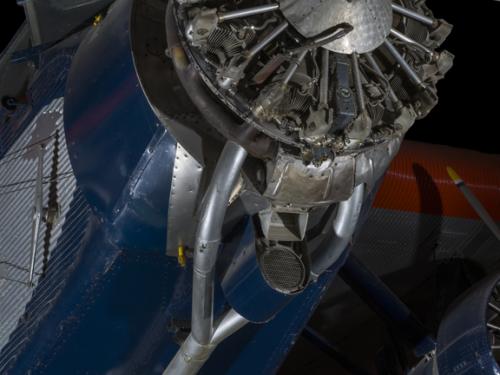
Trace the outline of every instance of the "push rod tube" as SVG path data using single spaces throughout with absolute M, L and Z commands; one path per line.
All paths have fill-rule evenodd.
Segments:
M 393 3 L 392 5 L 392 9 L 396 12 L 402 15 L 420 22 L 428 26 L 435 27 L 437 22 L 436 20 L 421 14 L 417 12 L 404 7 Z
M 432 60 L 434 57 L 434 52 L 422 44 L 414 40 L 403 33 L 393 28 L 390 32 L 393 36 L 406 43 L 414 46 L 425 52 Z
M 255 56 L 261 51 L 284 31 L 288 28 L 289 24 L 285 20 L 267 35 L 259 42 L 253 47 L 245 53 L 247 60 Z
M 323 47 L 322 51 L 321 62 L 322 60 L 321 68 L 320 91 L 320 104 L 325 107 L 328 107 L 328 96 L 329 84 L 330 62 L 330 51 Z
M 279 4 L 268 4 L 245 9 L 222 13 L 218 15 L 219 22 L 227 21 L 229 20 L 247 17 L 261 14 L 278 10 L 280 8 Z
M 387 40 L 383 43 L 387 49 L 396 61 L 401 67 L 411 81 L 418 86 L 424 89 L 426 88 L 426 85 L 416 72 L 412 68 L 405 59 L 399 52 L 393 44 Z

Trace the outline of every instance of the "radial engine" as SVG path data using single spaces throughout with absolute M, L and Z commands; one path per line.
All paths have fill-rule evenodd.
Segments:
M 446 51 L 436 51 L 452 30 L 450 24 L 435 18 L 424 2 L 377 0 L 335 0 L 225 1 L 177 0 L 167 10 L 167 37 L 170 54 L 183 84 L 192 101 L 220 135 L 241 145 L 257 160 L 252 171 L 246 171 L 238 187 L 252 197 L 259 224 L 258 254 L 263 274 L 272 287 L 284 293 L 297 293 L 335 262 L 341 251 L 315 249 L 314 234 L 322 223 L 337 220 L 337 231 L 342 231 L 342 205 L 351 207 L 357 190 L 365 197 L 372 191 L 394 157 L 405 134 L 417 119 L 425 117 L 437 103 L 436 84 L 452 66 L 453 56 Z M 358 216 L 355 209 L 348 211 L 352 223 Z

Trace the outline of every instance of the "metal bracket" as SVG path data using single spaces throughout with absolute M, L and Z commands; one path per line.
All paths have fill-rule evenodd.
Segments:
M 44 159 L 45 149 L 44 145 L 38 145 L 38 152 L 37 173 L 35 190 L 32 226 L 32 230 L 31 253 L 29 273 L 28 284 L 29 286 L 33 286 L 34 275 L 39 233 L 43 215 L 43 175 Z

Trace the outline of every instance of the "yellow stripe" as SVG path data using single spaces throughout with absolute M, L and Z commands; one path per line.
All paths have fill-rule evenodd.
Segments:
M 184 268 L 186 265 L 186 261 L 185 250 L 183 245 L 179 245 L 178 248 L 178 262 L 180 266 Z
M 452 179 L 455 184 L 458 184 L 462 182 L 463 181 L 460 176 L 459 176 L 455 170 L 448 166 L 447 169 L 448 174 L 451 179 Z

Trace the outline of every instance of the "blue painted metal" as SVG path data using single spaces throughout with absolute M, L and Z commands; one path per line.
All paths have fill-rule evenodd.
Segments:
M 418 357 L 422 356 L 434 350 L 436 346 L 435 340 L 431 337 L 426 329 L 404 303 L 374 274 L 368 269 L 351 253 L 345 264 L 338 275 L 378 314 L 385 320 L 396 328 L 396 330 L 411 346 Z
M 301 293 L 291 300 L 275 317 L 267 323 L 262 325 L 250 324 L 239 332 L 229 338 L 219 346 L 200 373 L 201 375 L 220 374 L 233 375 L 274 374 L 279 368 L 289 351 L 295 343 L 325 293 L 350 252 L 346 252 L 333 267 L 322 275 L 317 282 L 310 285 Z
M 181 269 L 175 260 L 164 256 L 168 200 L 176 143 L 155 117 L 138 83 L 128 41 L 128 21 L 131 2 L 121 1 L 100 28 L 92 29 L 76 54 L 66 89 L 65 126 L 73 165 L 78 181 L 95 214 L 90 220 L 93 224 L 84 231 L 86 240 L 80 251 L 68 265 L 67 273 L 57 271 L 64 283 L 57 295 L 43 315 L 27 315 L 30 330 L 25 332 L 22 347 L 12 339 L 17 351 L 9 353 L 7 373 L 18 374 L 32 373 L 69 374 L 83 373 L 102 374 L 116 367 L 137 368 L 137 363 L 155 366 L 148 358 L 156 347 L 161 354 L 170 347 L 163 340 L 170 340 L 171 352 L 176 351 L 168 327 L 176 312 L 181 311 L 186 319 L 190 294 L 190 271 Z M 35 115 L 45 102 L 62 95 L 48 90 L 58 83 L 42 66 L 40 81 L 33 88 L 32 101 Z M 71 257 L 72 247 L 60 249 L 61 257 Z M 63 90 L 68 70 L 59 67 L 57 73 L 63 77 Z M 65 58 L 65 50 L 55 52 L 54 60 Z M 141 340 L 146 340 L 149 349 L 141 351 Z M 70 233 L 78 228 L 67 228 Z
M 500 273 L 495 273 L 485 279 L 465 293 L 459 299 L 450 309 L 439 328 L 437 354 L 439 374 L 500 374 L 500 368 L 492 354 L 490 347 L 490 339 L 486 324 L 487 316 L 487 306 L 494 287 L 500 280 Z
M 121 248 L 138 251 L 165 252 L 169 198 L 173 167 L 176 151 L 176 142 L 164 128 L 159 128 L 148 145 L 143 155 L 130 178 L 112 213 L 112 229 L 108 234 L 111 242 Z
M 79 47 L 67 83 L 65 107 L 65 124 L 69 151 L 75 173 L 91 207 L 101 216 L 110 219 L 114 208 L 121 196 L 123 190 L 143 153 L 160 123 L 152 111 L 146 98 L 142 91 L 134 66 L 129 31 L 131 1 L 118 1 L 112 8 L 103 22 L 91 29 Z

